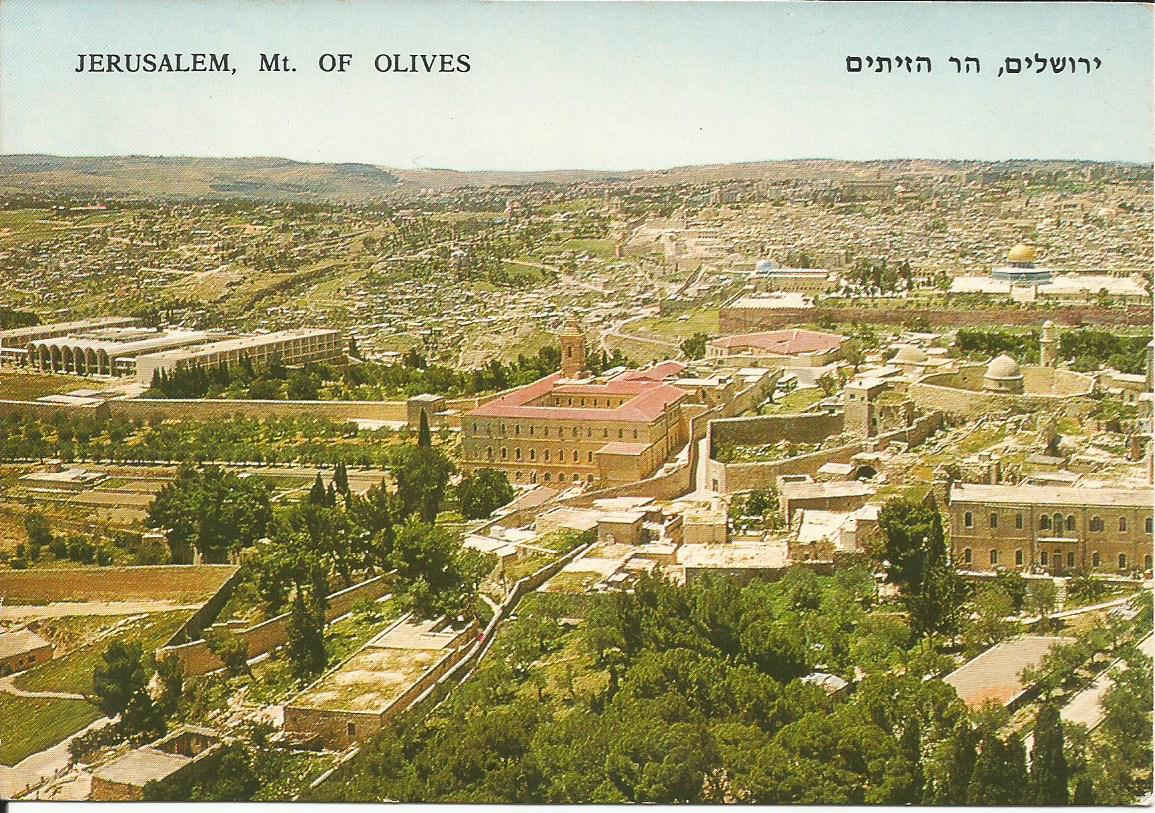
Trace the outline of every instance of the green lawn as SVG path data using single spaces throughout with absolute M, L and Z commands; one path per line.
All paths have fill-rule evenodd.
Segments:
M 603 259 L 610 259 L 614 258 L 615 242 L 609 239 L 590 239 L 572 238 L 563 242 L 562 249 L 569 251 L 573 251 L 579 254 L 590 254 Z
M 186 610 L 154 614 L 134 622 L 112 636 L 36 667 L 16 678 L 15 687 L 28 691 L 53 691 L 83 694 L 92 692 L 92 676 L 94 668 L 101 663 L 104 650 L 113 639 L 140 641 L 145 654 L 162 645 L 176 631 L 189 615 Z
M 14 765 L 30 755 L 46 749 L 83 728 L 101 716 L 96 707 L 86 701 L 54 698 L 26 698 L 0 693 L 0 764 L 10 766 Z
M 825 396 L 821 388 L 805 388 L 807 389 L 796 390 L 778 399 L 775 404 L 766 406 L 762 411 L 762 415 L 781 414 L 790 414 L 804 411 L 820 402 Z
M 625 327 L 625 332 L 641 335 L 650 335 L 656 338 L 671 340 L 685 338 L 700 332 L 714 337 L 720 334 L 719 319 L 719 310 L 715 307 L 677 316 L 662 317 L 639 320 L 631 323 Z M 688 319 L 680 320 L 680 316 L 688 316 Z

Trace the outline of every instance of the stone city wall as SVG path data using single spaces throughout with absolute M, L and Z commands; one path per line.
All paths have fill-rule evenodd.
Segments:
M 832 435 L 842 433 L 844 426 L 843 414 L 817 413 L 797 413 L 720 419 L 710 422 L 711 444 L 719 443 L 753 445 L 772 443 L 785 439 L 800 443 L 817 443 Z
M 947 327 L 972 327 L 977 323 L 1017 326 L 1037 326 L 1048 319 L 1061 326 L 1074 327 L 1086 325 L 1123 325 L 1148 326 L 1151 322 L 1151 308 L 1140 305 L 1112 309 L 1087 305 L 1040 308 L 999 306 L 984 307 L 977 309 L 951 308 L 864 308 L 834 307 L 794 308 L 738 308 L 725 306 L 719 310 L 719 331 L 722 336 L 808 324 L 816 324 L 825 319 L 840 323 L 864 322 L 874 324 L 902 325 L 920 317 L 927 319 L 931 325 Z

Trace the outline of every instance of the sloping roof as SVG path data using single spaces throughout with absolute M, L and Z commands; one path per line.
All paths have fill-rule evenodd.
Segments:
M 493 400 L 468 413 L 466 417 L 491 417 L 522 418 L 528 420 L 554 420 L 648 422 L 658 418 L 667 407 L 685 398 L 687 393 L 676 387 L 651 381 L 611 381 L 604 384 L 556 384 L 562 377 L 560 373 L 554 373 L 504 396 Z M 563 394 L 595 396 L 604 395 L 635 395 L 616 408 L 580 408 L 527 405 L 555 390 Z
M 1025 667 L 1037 667 L 1053 645 L 1070 642 L 1070 638 L 1054 636 L 1037 636 L 1027 635 L 1004 641 L 985 651 L 944 678 L 944 682 L 953 687 L 960 698 L 971 708 L 979 708 L 987 701 L 994 700 L 1005 707 L 1017 698 L 1028 688 L 1022 684 L 1019 675 Z
M 731 350 L 746 348 L 753 348 L 780 355 L 797 355 L 809 353 L 823 353 L 840 347 L 844 337 L 839 335 L 798 329 L 785 329 L 776 331 L 728 336 L 710 341 L 711 346 Z

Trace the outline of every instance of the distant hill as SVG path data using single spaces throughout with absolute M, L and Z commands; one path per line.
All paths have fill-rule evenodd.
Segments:
M 990 162 L 911 159 L 858 162 L 826 159 L 808 159 L 686 166 L 659 170 L 558 170 L 527 172 L 501 171 L 462 171 L 430 168 L 402 169 L 359 163 L 308 163 L 273 157 L 231 158 L 162 157 L 137 156 L 67 157 L 44 155 L 0 155 L 0 192 L 14 192 L 136 198 L 241 198 L 275 201 L 331 201 L 358 204 L 414 190 L 530 185 L 542 183 L 565 184 L 586 181 L 619 182 L 642 186 L 666 186 L 734 180 L 815 180 L 890 179 L 905 175 L 949 175 L 985 168 L 1005 171 L 1066 169 L 1091 163 L 1075 161 L 1018 161 Z
M 388 171 L 368 164 L 325 164 L 305 163 L 279 158 L 208 158 L 135 156 L 113 157 L 63 157 L 44 155 L 0 155 L 0 190 L 39 193 L 69 193 L 117 197 L 206 198 L 243 198 L 280 201 L 342 201 L 357 203 L 381 197 L 399 182 L 397 177 Z

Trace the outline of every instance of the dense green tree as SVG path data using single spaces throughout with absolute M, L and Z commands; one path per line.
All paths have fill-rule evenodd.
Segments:
M 706 345 L 710 338 L 709 334 L 702 332 L 695 332 L 693 335 L 685 339 L 680 343 L 679 347 L 683 355 L 687 358 L 692 360 L 704 358 L 706 351 Z
M 1064 732 L 1058 709 L 1053 703 L 1046 703 L 1039 710 L 1033 732 L 1033 748 L 1031 754 L 1030 779 L 1032 802 L 1039 805 L 1067 805 L 1069 772 L 1064 753 Z
M 453 464 L 441 450 L 416 446 L 404 446 L 395 455 L 393 472 L 397 485 L 397 492 L 401 501 L 402 515 L 408 517 L 416 512 L 425 523 L 433 523 L 441 509 L 447 485 L 454 470 Z
M 430 449 L 432 445 L 431 433 L 427 411 L 423 409 L 420 412 L 417 448 L 426 449 Z
M 287 652 L 294 676 L 301 681 L 305 681 L 321 673 L 327 664 L 327 656 L 324 645 L 324 628 L 323 619 L 307 604 L 304 591 L 298 590 L 294 596 L 291 607 L 288 630 Z
M 457 487 L 457 491 L 462 513 L 467 519 L 475 519 L 487 517 L 496 509 L 508 503 L 513 499 L 515 492 L 504 471 L 492 469 L 481 469 L 473 474 L 464 476 Z
M 255 479 L 242 479 L 235 474 L 215 466 L 208 466 L 201 470 L 183 465 L 175 478 L 159 492 L 149 509 L 146 522 L 149 527 L 167 529 L 170 543 L 176 546 L 191 545 L 201 552 L 207 562 L 216 563 L 227 561 L 229 554 L 251 545 L 259 538 L 264 536 L 272 514 L 267 489 Z
M 1022 804 L 1026 800 L 1028 787 L 1022 743 L 1011 735 L 1010 741 L 1005 741 L 991 730 L 982 736 L 980 749 L 968 787 L 967 804 L 989 806 Z

